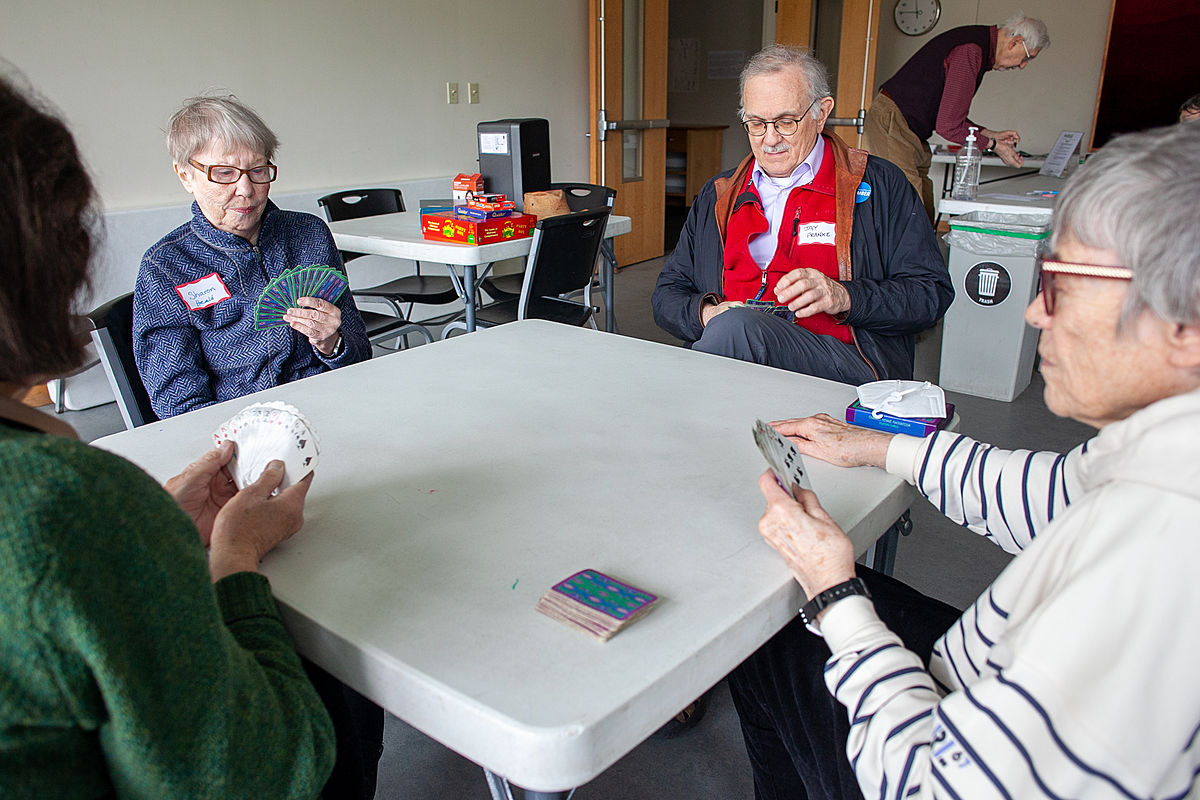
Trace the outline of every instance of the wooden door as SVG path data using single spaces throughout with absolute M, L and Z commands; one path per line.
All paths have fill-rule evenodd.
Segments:
M 664 247 L 666 120 L 667 0 L 589 0 L 590 22 L 590 108 L 593 122 L 590 152 L 590 180 L 617 190 L 614 213 L 633 218 L 632 233 L 613 239 L 618 264 L 627 265 L 663 255 Z
M 812 49 L 829 70 L 836 107 L 825 125 L 839 127 L 839 135 L 851 146 L 861 146 L 861 120 L 874 94 L 876 56 L 881 0 L 778 0 L 776 42 Z

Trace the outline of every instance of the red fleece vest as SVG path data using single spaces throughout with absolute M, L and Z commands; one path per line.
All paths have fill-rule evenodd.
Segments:
M 814 181 L 790 191 L 781 221 L 776 250 L 766 271 L 766 288 L 760 299 L 775 301 L 774 288 L 779 279 L 788 272 L 801 267 L 816 269 L 836 281 L 839 275 L 835 241 L 830 233 L 835 227 L 835 175 L 833 154 L 828 147 Z M 770 227 L 760 199 L 751 181 L 752 169 L 734 203 L 728 224 L 724 253 L 723 291 L 725 300 L 742 301 L 755 297 L 762 285 L 763 272 L 748 250 L 751 238 L 766 233 Z M 798 319 L 796 323 L 816 334 L 830 335 L 845 343 L 853 342 L 850 327 L 838 323 L 832 315 L 823 313 Z

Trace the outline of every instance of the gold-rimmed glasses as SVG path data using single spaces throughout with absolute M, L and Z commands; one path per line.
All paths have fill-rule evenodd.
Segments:
M 800 123 L 819 98 L 815 98 L 798 118 L 788 117 L 782 117 L 771 120 L 766 120 L 755 118 L 745 120 L 741 123 L 749 135 L 756 137 L 764 136 L 768 125 L 772 126 L 778 135 L 785 137 L 793 135 L 797 132 Z

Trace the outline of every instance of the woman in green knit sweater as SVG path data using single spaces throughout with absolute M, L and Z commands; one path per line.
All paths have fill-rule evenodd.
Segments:
M 68 130 L 8 80 L 0 76 L 0 796 L 7 798 L 285 798 L 317 796 L 334 765 L 334 729 L 281 624 L 265 577 L 256 571 L 263 555 L 300 528 L 310 478 L 273 496 L 283 476 L 277 461 L 254 484 L 237 493 L 224 467 L 231 455 L 229 447 L 208 452 L 164 487 L 121 458 L 81 444 L 69 427 L 18 402 L 29 387 L 77 366 L 81 356 L 70 318 L 71 301 L 87 279 L 92 188 Z

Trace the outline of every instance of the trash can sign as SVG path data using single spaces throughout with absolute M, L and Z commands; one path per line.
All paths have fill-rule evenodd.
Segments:
M 965 275 L 964 282 L 967 294 L 974 303 L 983 306 L 995 306 L 1001 304 L 1010 294 L 1012 282 L 1009 272 L 999 263 L 988 261 L 976 263 Z

